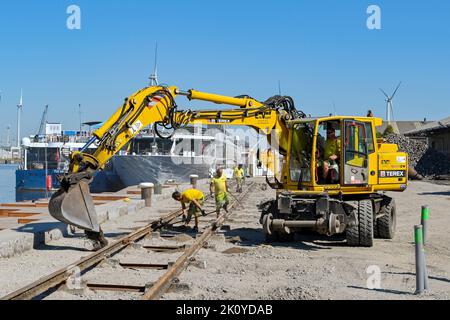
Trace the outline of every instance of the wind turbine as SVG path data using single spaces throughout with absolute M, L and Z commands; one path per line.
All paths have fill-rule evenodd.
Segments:
M 10 131 L 11 127 L 12 126 L 8 125 L 6 127 L 7 134 L 6 139 L 6 146 L 9 147 L 10 147 L 11 143 L 10 145 Z
M 386 99 L 387 100 L 385 100 L 387 104 L 386 107 L 386 118 L 389 125 L 391 122 L 391 117 L 394 118 L 393 107 L 393 102 L 392 104 L 393 99 L 399 88 L 402 83 L 403 82 L 400 82 L 391 96 L 388 95 L 384 90 L 380 88 L 380 91 L 385 95 Z
M 20 121 L 22 109 L 23 107 L 23 93 L 21 88 L 21 93 L 19 103 L 17 106 L 17 147 L 20 148 L 20 129 L 21 121 Z
M 149 78 L 150 80 L 150 86 L 158 86 L 157 69 L 157 55 L 158 45 L 156 41 L 155 52 L 154 69 L 152 74 L 151 74 Z
M 10 136 L 11 126 L 8 124 L 6 127 L 6 146 L 9 147 L 11 146 Z

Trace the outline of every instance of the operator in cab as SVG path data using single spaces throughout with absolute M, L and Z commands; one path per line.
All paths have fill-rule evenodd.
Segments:
M 330 169 L 338 170 L 337 163 L 339 159 L 341 151 L 341 144 L 340 140 L 336 135 L 336 131 L 330 124 L 327 128 L 327 137 L 324 148 L 323 169 L 323 177 L 328 180 L 332 183 L 336 182 L 337 177 L 329 177 Z

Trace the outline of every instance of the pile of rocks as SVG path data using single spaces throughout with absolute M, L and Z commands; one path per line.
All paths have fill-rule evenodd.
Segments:
M 450 173 L 450 162 L 445 155 L 429 147 L 426 139 L 411 139 L 403 135 L 394 134 L 390 134 L 385 137 L 387 142 L 397 144 L 401 151 L 408 153 L 410 166 L 414 168 L 421 176 L 432 177 L 439 175 L 445 175 Z

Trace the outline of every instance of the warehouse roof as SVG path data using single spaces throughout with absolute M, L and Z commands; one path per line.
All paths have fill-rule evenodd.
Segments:
M 440 131 L 445 131 L 450 130 L 450 117 L 448 117 L 441 120 L 432 122 L 425 125 L 420 128 L 412 130 L 405 132 L 405 135 L 419 135 Z
M 404 134 L 409 131 L 418 130 L 431 123 L 434 123 L 431 121 L 392 121 L 391 124 L 395 134 Z M 386 129 L 388 125 L 388 122 L 384 121 L 383 122 L 382 126 L 378 127 L 377 131 L 383 134 Z

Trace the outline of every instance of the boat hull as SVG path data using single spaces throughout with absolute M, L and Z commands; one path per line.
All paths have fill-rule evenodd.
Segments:
M 189 182 L 189 176 L 193 174 L 198 175 L 200 179 L 209 177 L 212 166 L 212 159 L 207 159 L 204 157 L 184 157 L 162 156 L 129 155 L 123 156 L 116 156 L 111 159 L 113 171 L 121 180 L 125 186 L 137 185 L 143 182 L 149 182 L 162 184 L 168 180 L 174 180 L 177 182 Z

